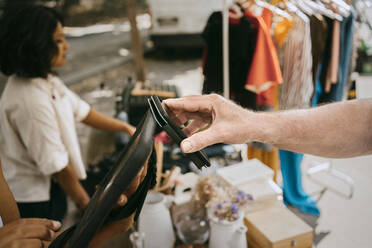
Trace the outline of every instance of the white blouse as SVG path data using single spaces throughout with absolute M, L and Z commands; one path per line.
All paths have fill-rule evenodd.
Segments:
M 47 79 L 39 78 L 29 79 L 16 76 L 10 76 L 0 101 L 0 156 L 5 178 L 17 202 L 37 202 L 49 200 L 51 175 L 65 168 L 67 164 L 71 165 L 79 179 L 85 179 L 86 175 L 75 128 L 75 122 L 84 120 L 90 111 L 90 106 L 66 87 L 58 77 L 50 75 Z

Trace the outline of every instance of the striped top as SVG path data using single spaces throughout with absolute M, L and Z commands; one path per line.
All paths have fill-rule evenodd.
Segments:
M 310 102 L 314 89 L 312 77 L 312 48 L 310 27 L 310 23 L 309 19 L 293 15 L 294 23 L 288 37 L 282 47 L 279 48 L 279 57 L 282 69 L 283 77 L 283 83 L 279 87 L 279 107 L 281 110 L 302 108 L 306 108 L 310 106 Z

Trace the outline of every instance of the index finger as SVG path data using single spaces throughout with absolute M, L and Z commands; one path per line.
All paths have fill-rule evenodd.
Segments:
M 46 226 L 44 225 L 38 224 L 36 225 L 28 225 L 23 227 L 22 230 L 22 238 L 34 239 L 38 239 L 46 241 L 50 241 L 54 239 L 55 235 L 55 232 L 50 229 Z
M 213 101 L 211 101 L 210 96 L 211 95 L 197 95 L 193 96 L 187 96 L 182 98 L 172 99 L 167 99 L 163 101 L 164 104 L 166 108 L 170 111 L 175 111 L 196 112 L 209 113 L 212 111 L 213 107 Z
M 14 225 L 19 224 L 23 226 L 28 225 L 41 225 L 46 227 L 54 231 L 56 231 L 60 229 L 61 225 L 61 223 L 57 221 L 47 219 L 39 218 L 23 218 L 11 223 L 9 223 Z

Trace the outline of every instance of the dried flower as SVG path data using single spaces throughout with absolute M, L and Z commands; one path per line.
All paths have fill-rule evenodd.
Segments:
M 221 186 L 215 189 L 216 194 L 210 199 L 206 205 L 211 211 L 212 215 L 221 221 L 233 221 L 237 219 L 242 215 L 249 203 L 253 200 L 252 196 L 242 191 L 239 191 L 233 188 L 229 187 L 223 187 Z
M 197 185 L 196 184 L 194 199 L 198 204 L 202 208 L 207 207 L 211 215 L 219 220 L 224 221 L 233 221 L 239 218 L 243 213 L 250 202 L 253 201 L 253 197 L 243 191 L 221 184 L 216 178 L 217 177 L 208 176 L 200 179 Z

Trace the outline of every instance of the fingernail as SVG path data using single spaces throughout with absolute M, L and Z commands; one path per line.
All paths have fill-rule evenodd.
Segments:
M 55 232 L 51 230 L 49 230 L 51 240 L 53 240 L 55 236 Z
M 192 151 L 192 145 L 190 141 L 184 141 L 182 144 L 182 148 L 183 152 L 187 153 Z
M 61 223 L 58 221 L 52 221 L 53 228 L 58 229 L 61 227 Z
M 121 203 L 125 203 L 125 197 L 122 195 L 121 194 L 119 201 Z

